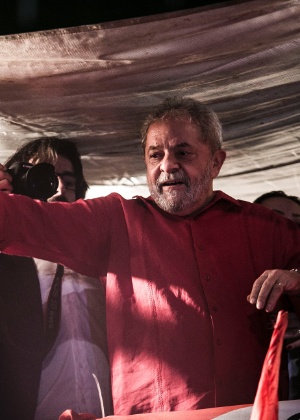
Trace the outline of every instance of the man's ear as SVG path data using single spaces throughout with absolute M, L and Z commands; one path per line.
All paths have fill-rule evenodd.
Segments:
M 222 149 L 218 149 L 214 154 L 212 158 L 212 178 L 216 178 L 218 175 L 226 158 L 226 154 L 225 150 Z

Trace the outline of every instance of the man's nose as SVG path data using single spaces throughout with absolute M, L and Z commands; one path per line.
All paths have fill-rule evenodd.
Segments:
M 160 164 L 160 170 L 163 172 L 169 173 L 176 172 L 179 168 L 180 167 L 175 155 L 173 154 L 165 154 L 165 155 Z
M 64 183 L 59 175 L 58 177 L 57 175 L 58 181 L 57 193 L 61 194 L 59 195 L 64 195 L 66 191 L 66 189 Z

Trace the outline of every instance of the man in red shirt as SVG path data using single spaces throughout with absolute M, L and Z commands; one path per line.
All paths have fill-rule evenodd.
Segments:
M 170 98 L 149 115 L 142 129 L 145 164 L 151 197 L 126 200 L 117 194 L 73 203 L 42 203 L 23 197 L 2 195 L 0 202 L 1 227 L 0 248 L 6 252 L 55 260 L 83 274 L 99 278 L 106 284 L 107 328 L 115 414 L 123 415 L 147 412 L 197 409 L 218 406 L 253 403 L 254 398 L 269 338 L 264 315 L 274 310 L 280 296 L 284 294 L 290 304 L 299 304 L 300 273 L 290 270 L 300 268 L 300 232 L 296 224 L 260 206 L 234 199 L 219 191 L 213 191 L 213 180 L 218 175 L 226 156 L 222 146 L 221 126 L 215 113 L 194 100 Z M 0 188 L 4 189 L 10 175 L 0 171 Z

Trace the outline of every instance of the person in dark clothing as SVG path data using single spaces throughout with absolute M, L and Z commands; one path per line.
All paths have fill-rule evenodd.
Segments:
M 288 328 L 285 336 L 286 338 L 286 348 L 288 363 L 288 381 L 289 385 L 288 387 L 289 399 L 293 400 L 300 399 L 300 308 L 297 313 L 293 312 L 289 312 L 289 319 Z M 255 199 L 254 202 L 260 204 L 293 221 L 300 226 L 300 199 L 296 196 L 286 194 L 284 191 L 279 190 L 275 191 L 271 191 L 263 194 Z

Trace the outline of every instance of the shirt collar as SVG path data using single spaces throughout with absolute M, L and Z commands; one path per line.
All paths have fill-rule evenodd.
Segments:
M 214 198 L 210 204 L 214 203 L 222 199 L 238 206 L 241 206 L 241 204 L 240 200 L 238 200 L 228 195 L 222 191 L 218 190 L 219 191 L 215 191 L 215 195 Z
M 214 196 L 211 202 L 205 207 L 195 212 L 190 215 L 184 216 L 184 217 L 194 217 L 216 204 L 217 202 L 224 201 L 232 204 L 237 206 L 241 206 L 241 205 L 240 201 L 228 195 L 222 191 L 218 190 L 214 192 Z M 155 204 L 155 203 L 151 196 L 147 197 L 147 198 L 140 196 L 135 196 L 134 198 L 140 199 L 145 202 L 152 205 Z M 165 213 L 169 215 L 169 214 L 158 208 L 160 210 Z M 183 217 L 183 216 L 174 216 L 177 217 Z M 175 215 L 171 215 L 169 216 L 173 216 Z

